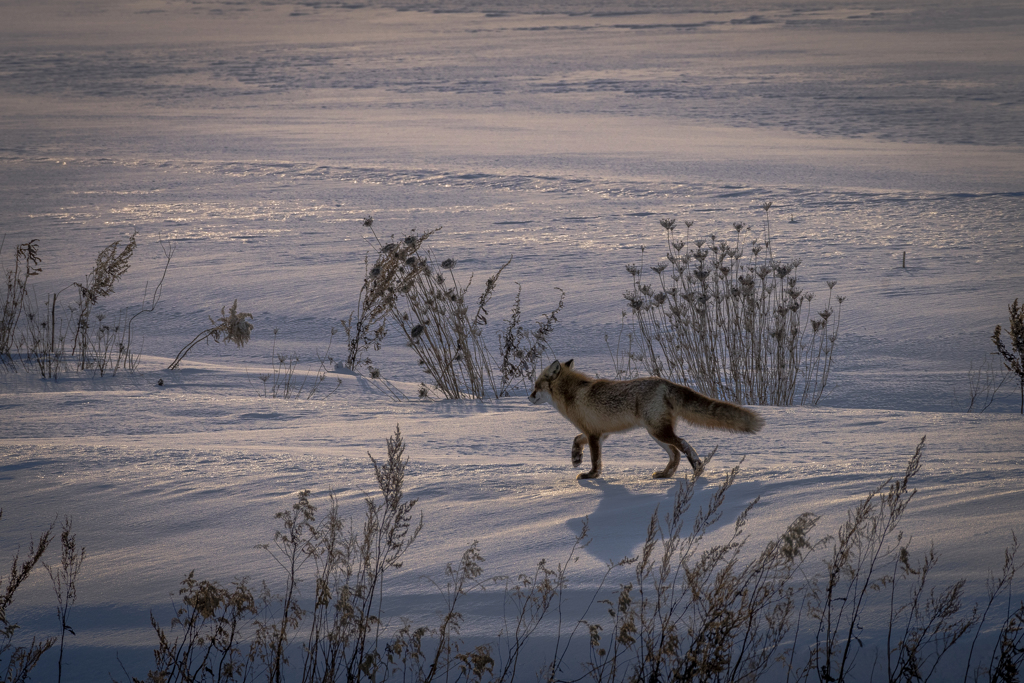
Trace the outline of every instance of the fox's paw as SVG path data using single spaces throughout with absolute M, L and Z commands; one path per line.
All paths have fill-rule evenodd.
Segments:
M 597 471 L 591 470 L 591 471 L 578 474 L 576 478 L 579 480 L 582 479 L 590 479 L 597 478 L 601 474 Z

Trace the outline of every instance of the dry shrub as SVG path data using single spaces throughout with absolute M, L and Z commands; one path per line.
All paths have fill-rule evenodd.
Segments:
M 766 224 L 770 203 L 765 203 L 766 237 L 742 243 L 749 227 L 735 222 L 733 241 L 711 235 L 705 239 L 676 239 L 675 220 L 661 220 L 668 246 L 665 260 L 649 266 L 643 264 L 626 266 L 632 278 L 632 288 L 625 293 L 633 328 L 626 351 L 629 359 L 616 358 L 616 372 L 638 364 L 650 374 L 677 380 L 713 397 L 744 404 L 790 405 L 795 402 L 815 404 L 821 398 L 831 370 L 844 297 L 832 295 L 836 280 L 828 280 L 828 299 L 818 311 L 812 310 L 813 293 L 803 290 L 796 275 L 801 260 L 784 261 L 773 256 Z

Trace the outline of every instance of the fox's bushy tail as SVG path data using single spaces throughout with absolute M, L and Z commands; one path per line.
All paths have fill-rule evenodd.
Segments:
M 710 398 L 687 387 L 673 384 L 670 396 L 674 415 L 698 426 L 742 432 L 757 432 L 764 426 L 764 420 L 757 412 L 729 402 Z

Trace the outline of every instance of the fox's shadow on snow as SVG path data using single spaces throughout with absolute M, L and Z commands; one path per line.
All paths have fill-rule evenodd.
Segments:
M 671 485 L 665 486 L 665 480 L 650 480 L 649 491 L 638 491 L 614 480 L 600 479 L 577 480 L 580 487 L 592 490 L 599 497 L 596 509 L 589 516 L 569 519 L 565 525 L 578 536 L 589 519 L 589 529 L 585 551 L 596 559 L 605 562 L 617 562 L 627 557 L 633 556 L 644 541 L 652 516 L 656 514 L 661 518 L 671 509 L 680 486 L 685 485 L 682 478 L 671 479 Z M 696 514 L 699 504 L 714 487 L 709 485 L 701 478 L 696 481 L 696 492 L 692 513 Z

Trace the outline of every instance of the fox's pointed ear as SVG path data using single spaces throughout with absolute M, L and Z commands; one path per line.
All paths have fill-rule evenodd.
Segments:
M 571 359 L 565 363 L 565 366 L 570 369 L 574 368 L 573 367 L 574 360 L 572 359 Z
M 544 371 L 543 375 L 549 379 L 554 379 L 560 373 L 561 367 L 559 361 L 555 360 Z

